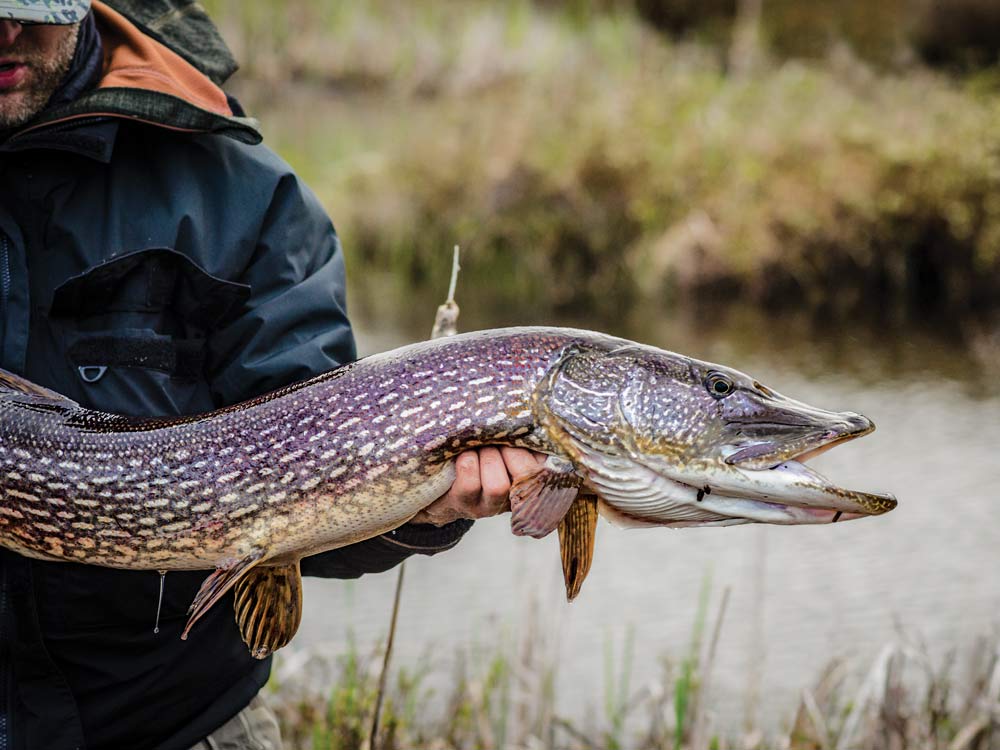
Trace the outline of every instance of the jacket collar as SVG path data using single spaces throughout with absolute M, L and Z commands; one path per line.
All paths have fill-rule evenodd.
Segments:
M 113 120 L 139 121 L 154 126 L 182 132 L 223 134 L 246 143 L 258 143 L 262 139 L 255 120 L 235 115 L 224 91 L 204 73 L 179 54 L 144 32 L 128 18 L 100 0 L 93 0 L 93 8 L 104 47 L 104 69 L 97 86 L 67 105 L 45 111 L 41 116 L 7 139 L 1 150 L 12 151 L 33 148 L 62 148 L 103 160 L 110 156 L 110 147 L 79 149 L 72 144 L 81 142 L 79 130 L 91 130 L 96 121 Z M 117 128 L 103 128 L 100 135 L 113 139 Z

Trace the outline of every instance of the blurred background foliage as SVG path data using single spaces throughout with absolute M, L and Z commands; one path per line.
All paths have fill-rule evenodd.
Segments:
M 442 285 L 456 242 L 466 251 L 464 283 L 476 290 L 478 305 L 536 321 L 540 316 L 586 314 L 600 322 L 641 306 L 740 301 L 771 311 L 794 310 L 827 319 L 875 318 L 880 324 L 951 323 L 993 313 L 1000 298 L 1000 4 L 992 0 L 844 0 L 822 3 L 793 0 L 514 0 L 505 4 L 465 0 L 259 3 L 242 0 L 209 0 L 208 5 L 243 64 L 234 88 L 251 112 L 262 119 L 267 140 L 308 178 L 341 231 L 354 285 L 384 277 L 398 291 Z
M 266 139 L 314 188 L 339 229 L 348 265 L 352 315 L 365 354 L 424 337 L 449 279 L 452 245 L 462 245 L 461 329 L 520 323 L 571 323 L 777 374 L 819 401 L 871 411 L 881 430 L 851 462 L 905 500 L 864 548 L 865 527 L 851 531 L 851 544 L 785 548 L 769 537 L 771 564 L 754 566 L 760 577 L 721 642 L 714 701 L 699 699 L 712 669 L 697 647 L 665 664 L 664 674 L 630 689 L 631 653 L 607 670 L 605 713 L 565 709 L 567 685 L 557 688 L 535 631 L 516 648 L 464 666 L 433 701 L 419 671 L 394 673 L 380 747 L 732 748 L 987 750 L 1000 738 L 1000 659 L 995 639 L 969 650 L 971 668 L 950 672 L 916 648 L 887 648 L 876 657 L 855 630 L 848 651 L 873 659 L 867 678 L 856 679 L 857 666 L 829 668 L 797 705 L 761 675 L 742 698 L 788 719 L 781 732 L 749 722 L 741 737 L 730 715 L 714 724 L 726 741 L 706 730 L 715 698 L 741 690 L 733 653 L 756 652 L 750 673 L 778 652 L 801 664 L 839 659 L 840 641 L 821 657 L 800 630 L 855 620 L 868 640 L 886 637 L 877 625 L 907 603 L 910 627 L 930 629 L 936 650 L 963 644 L 963 627 L 995 622 L 994 589 L 982 571 L 995 568 L 995 461 L 984 459 L 998 421 L 995 368 L 1000 362 L 1000 8 L 999 0 L 509 0 L 371 0 L 367 2 L 206 0 L 242 65 L 232 90 L 261 123 Z M 276 700 L 291 747 L 364 748 L 377 674 L 353 646 L 305 693 L 300 673 L 318 662 L 310 653 L 279 659 Z M 646 624 L 646 640 L 637 639 L 636 676 L 662 654 L 670 625 L 693 611 L 674 581 L 669 596 L 613 613 L 617 620 Z M 346 617 L 313 597 L 325 638 Z M 405 640 L 436 644 L 439 617 L 424 632 L 411 620 Z M 477 622 L 465 588 L 448 588 L 465 621 Z M 785 641 L 752 629 L 766 606 Z M 700 541 L 702 555 L 684 560 L 690 566 L 725 553 Z M 747 567 L 749 536 L 727 543 Z M 353 622 L 381 638 L 380 623 L 361 615 Z M 437 589 L 440 573 L 428 573 L 422 597 Z M 489 607 L 509 611 L 507 595 L 491 595 Z M 594 654 L 575 652 L 564 662 L 588 662 Z M 500 585 L 478 579 L 467 590 Z

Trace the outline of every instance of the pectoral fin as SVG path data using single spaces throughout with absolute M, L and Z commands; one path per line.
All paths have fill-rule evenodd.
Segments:
M 555 530 L 572 504 L 582 480 L 575 472 L 573 465 L 565 460 L 550 456 L 546 462 L 530 475 L 521 478 L 512 485 L 510 495 L 512 514 L 511 523 L 512 531 L 515 535 L 541 538 Z
M 186 639 L 192 627 L 214 604 L 264 557 L 264 550 L 256 550 L 243 558 L 236 560 L 232 560 L 218 566 L 214 572 L 208 576 L 202 584 L 189 610 L 189 618 L 181 638 Z
M 262 659 L 288 643 L 297 631 L 302 617 L 302 584 L 299 565 L 298 561 L 292 564 L 270 567 L 260 566 L 251 571 L 238 582 L 235 593 L 235 610 L 237 622 L 244 641 L 255 658 Z
M 572 504 L 558 528 L 560 550 L 567 600 L 572 602 L 579 593 L 591 566 L 593 556 L 598 515 L 598 501 L 594 495 L 580 495 Z

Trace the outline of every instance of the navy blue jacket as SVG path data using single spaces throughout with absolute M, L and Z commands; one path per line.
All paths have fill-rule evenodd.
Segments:
M 0 366 L 60 392 L 88 407 L 136 415 L 189 415 L 240 401 L 353 360 L 356 351 L 345 308 L 344 264 L 334 229 L 318 202 L 283 161 L 261 144 L 250 122 L 177 99 L 177 92 L 134 92 L 117 85 L 43 117 L 0 142 Z M 235 627 L 231 594 L 208 613 L 185 642 L 179 639 L 190 603 L 207 572 L 168 573 L 158 635 L 153 633 L 159 575 L 36 561 L 0 549 L 0 746 L 27 750 L 77 748 L 186 748 L 238 713 L 267 680 L 271 662 L 252 660 Z M 347 578 L 390 568 L 414 552 L 432 553 L 455 545 L 468 523 L 445 528 L 413 527 L 302 561 L 303 574 Z M 100 28 L 111 36 L 141 33 L 141 24 L 108 14 Z

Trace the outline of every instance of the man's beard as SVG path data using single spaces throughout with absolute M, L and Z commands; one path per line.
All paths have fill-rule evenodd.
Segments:
M 61 38 L 53 55 L 45 55 L 35 50 L 21 51 L 17 42 L 11 47 L 4 50 L 4 55 L 13 57 L 28 65 L 30 80 L 27 87 L 5 92 L 0 91 L 0 130 L 9 130 L 22 126 L 42 111 L 68 73 L 74 57 L 79 31 L 79 23 L 72 26 L 72 31 Z

